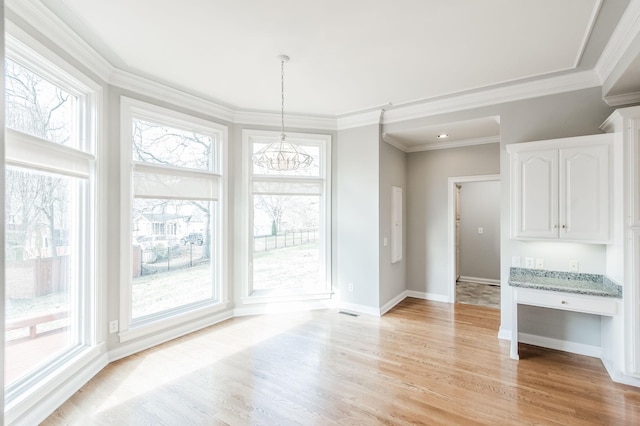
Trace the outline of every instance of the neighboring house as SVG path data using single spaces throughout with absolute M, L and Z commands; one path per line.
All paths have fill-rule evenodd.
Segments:
M 178 239 L 193 232 L 201 232 L 205 227 L 205 220 L 200 213 L 195 212 L 191 215 L 169 214 L 139 214 L 133 221 L 133 238 L 159 237 L 174 238 Z

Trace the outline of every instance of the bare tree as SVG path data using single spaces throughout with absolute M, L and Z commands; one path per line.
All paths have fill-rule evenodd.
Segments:
M 56 143 L 67 144 L 71 137 L 69 110 L 73 110 L 72 104 L 75 98 L 58 87 L 13 61 L 5 59 L 5 75 L 6 119 L 7 127 Z M 25 244 L 42 226 L 47 230 L 50 254 L 56 257 L 58 240 L 56 230 L 61 231 L 61 219 L 66 213 L 66 185 L 62 183 L 63 179 L 46 174 L 14 171 L 8 175 L 6 193 L 6 208 L 9 215 L 17 221 L 19 216 L 21 230 Z

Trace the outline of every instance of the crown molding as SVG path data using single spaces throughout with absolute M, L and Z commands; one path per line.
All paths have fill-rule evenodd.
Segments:
M 381 115 L 383 116 L 386 112 L 383 110 L 374 110 L 365 112 L 352 114 L 344 116 L 337 117 L 337 130 L 342 130 L 370 125 L 375 124 L 380 124 L 381 120 Z
M 58 17 L 40 2 L 29 0 L 5 0 L 5 17 L 9 24 L 7 28 L 14 31 L 27 32 L 15 22 L 15 17 L 21 18 L 51 41 L 55 40 L 55 44 L 77 60 L 104 82 L 108 82 L 114 67 L 87 43 L 74 32 Z
M 424 144 L 413 148 L 409 147 L 397 138 L 393 136 L 383 133 L 383 140 L 387 143 L 401 150 L 406 153 L 410 153 L 434 150 L 480 145 L 495 143 L 500 143 L 500 136 L 493 136 L 454 141 L 443 141 Z
M 525 82 L 448 97 L 404 106 L 397 106 L 385 112 L 383 124 L 387 124 L 436 115 L 498 104 L 539 97 L 600 86 L 600 81 L 593 70 L 565 74 L 548 78 Z
M 180 107 L 204 113 L 218 119 L 234 123 L 235 111 L 229 108 L 169 86 L 119 69 L 115 69 L 110 78 L 108 84 L 140 94 L 158 99 Z
M 332 117 L 320 117 L 296 115 L 285 114 L 284 118 L 288 128 L 311 128 L 321 130 L 326 130 L 335 131 L 337 127 L 337 119 Z M 280 127 L 282 118 L 280 114 L 276 113 L 264 112 L 235 111 L 233 122 L 237 124 L 242 124 L 264 126 Z
M 398 139 L 386 133 L 383 133 L 382 136 L 383 141 L 406 153 L 409 152 L 409 148 L 403 143 Z
M 635 38 L 640 34 L 640 0 L 631 0 L 597 62 L 594 68 L 599 78 L 602 85 L 611 75 L 618 64 L 622 59 Z
M 54 40 L 57 47 L 67 52 L 108 84 L 158 99 L 232 123 L 255 125 L 277 125 L 280 116 L 276 113 L 249 112 L 221 105 L 213 101 L 114 67 L 42 3 L 35 0 L 5 0 L 10 21 L 12 13 L 26 21 L 49 40 Z M 293 127 L 327 130 L 343 130 L 367 125 L 392 123 L 458 111 L 600 86 L 602 81 L 594 70 L 563 74 L 551 77 L 454 94 L 434 99 L 427 99 L 396 106 L 389 105 L 357 113 L 333 117 L 320 117 L 291 115 L 289 125 Z M 640 13 L 640 0 L 632 0 L 624 16 L 625 33 L 638 32 Z M 623 32 L 618 27 L 616 33 Z
M 636 103 L 640 103 L 640 91 L 635 92 L 617 95 L 610 95 L 604 97 L 604 101 L 610 106 L 615 107 L 623 105 L 627 105 Z

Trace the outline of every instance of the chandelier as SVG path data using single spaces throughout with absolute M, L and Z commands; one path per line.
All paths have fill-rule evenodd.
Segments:
M 279 140 L 271 143 L 257 152 L 252 156 L 252 160 L 257 166 L 278 171 L 289 171 L 308 167 L 314 159 L 309 155 L 300 147 L 294 143 L 286 141 L 286 136 L 284 132 L 284 63 L 289 61 L 289 57 L 285 55 L 278 56 L 281 62 L 281 130 Z

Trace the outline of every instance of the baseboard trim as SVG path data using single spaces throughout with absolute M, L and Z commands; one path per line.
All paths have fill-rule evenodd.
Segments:
M 371 307 L 363 305 L 356 304 L 340 301 L 336 301 L 336 309 L 344 310 L 350 312 L 375 316 L 379 317 L 381 310 L 378 308 Z
M 445 295 L 423 292 L 411 291 L 407 290 L 407 297 L 417 298 L 420 299 L 440 302 L 447 303 L 451 303 L 447 295 Z
M 398 304 L 404 300 L 407 296 L 408 291 L 405 290 L 389 301 L 383 305 L 380 309 L 380 316 L 384 315 Z
M 471 282 L 481 284 L 491 285 L 495 285 L 500 286 L 500 280 L 496 279 L 491 279 L 475 277 L 464 276 L 460 276 L 457 280 L 458 281 Z
M 626 375 L 619 371 L 614 368 L 610 361 L 603 359 L 602 358 L 602 362 L 612 381 L 619 383 L 636 387 L 640 387 L 640 378 Z
M 149 337 L 125 343 L 117 348 L 113 349 L 108 352 L 108 360 L 111 362 L 134 354 L 166 342 L 221 322 L 233 317 L 233 310 L 226 310 L 210 316 L 205 317 L 199 320 L 189 322 L 161 333 L 155 334 Z
M 512 331 L 511 330 L 507 330 L 503 328 L 502 329 L 502 325 L 499 329 L 498 335 L 498 339 L 511 341 L 511 335 Z
M 562 340 L 541 336 L 524 333 L 518 333 L 518 342 L 546 348 L 568 352 L 591 357 L 602 358 L 603 351 L 601 347 L 584 344 Z

